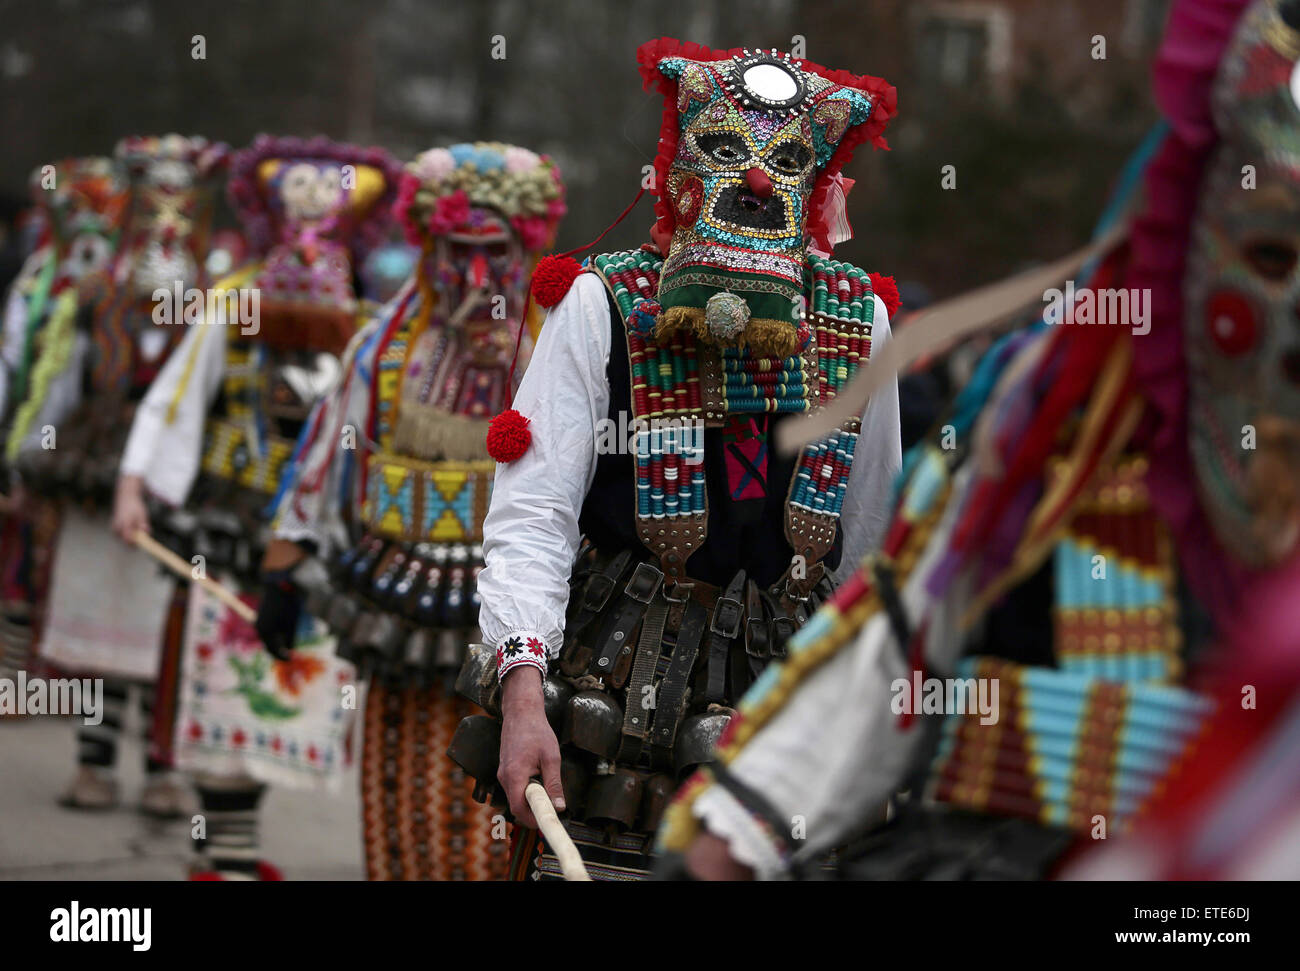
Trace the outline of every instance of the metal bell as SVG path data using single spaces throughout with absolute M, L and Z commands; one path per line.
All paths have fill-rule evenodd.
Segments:
M 665 774 L 657 774 L 644 781 L 642 804 L 640 808 L 640 828 L 648 832 L 656 831 L 663 814 L 671 800 L 677 787 L 673 778 Z
M 487 802 L 497 784 L 496 776 L 499 764 L 501 725 L 496 719 L 486 715 L 470 715 L 460 721 L 446 754 L 477 782 L 473 791 L 473 798 L 480 803 Z
M 586 805 L 586 817 L 588 822 L 597 825 L 611 823 L 630 829 L 635 825 L 640 810 L 644 787 L 641 779 L 633 771 L 617 767 L 612 774 L 599 776 L 593 782 L 588 793 Z
M 623 717 L 622 709 L 610 696 L 600 691 L 590 690 L 576 693 L 569 699 L 564 727 L 561 740 L 567 742 L 598 757 L 613 760 L 619 748 Z
M 713 761 L 715 744 L 730 720 L 730 715 L 722 712 L 708 712 L 690 716 L 683 721 L 674 744 L 674 764 L 680 779 L 699 765 Z
M 569 683 L 548 675 L 544 680 L 543 689 L 544 707 L 547 719 L 554 731 L 558 732 L 562 729 L 565 715 L 570 700 L 574 694 L 574 689 Z
M 582 814 L 585 806 L 589 784 L 589 772 L 584 763 L 578 759 L 570 757 L 562 757 L 561 768 L 561 782 L 566 804 L 566 812 L 569 817 L 577 819 L 583 818 Z
M 466 657 L 455 683 L 456 692 L 490 713 L 500 715 L 499 696 L 495 652 L 490 646 L 479 643 L 468 644 Z

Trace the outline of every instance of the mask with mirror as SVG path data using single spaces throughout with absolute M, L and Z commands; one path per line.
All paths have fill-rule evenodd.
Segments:
M 716 52 L 666 39 L 643 45 L 638 54 L 645 82 L 665 95 L 665 112 L 656 167 L 657 221 L 652 234 L 665 259 L 660 280 L 657 340 L 683 328 L 712 344 L 748 346 L 758 353 L 788 357 L 807 339 L 801 332 L 805 256 L 833 179 L 864 139 L 884 147 L 883 128 L 895 109 L 895 90 L 880 79 L 831 71 L 775 51 Z
M 1300 112 L 1300 3 L 1258 0 L 1243 17 L 1218 74 L 1213 95 L 1214 120 L 1221 138 L 1208 164 L 1188 256 L 1184 334 L 1189 377 L 1190 448 L 1202 500 L 1219 541 L 1244 565 L 1272 567 L 1293 555 L 1300 540 L 1300 386 Z

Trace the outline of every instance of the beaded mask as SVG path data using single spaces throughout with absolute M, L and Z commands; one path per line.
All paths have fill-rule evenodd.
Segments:
M 1216 79 L 1213 102 L 1215 124 L 1222 138 L 1210 160 L 1193 231 L 1186 283 L 1185 342 L 1189 372 L 1190 446 L 1201 495 L 1218 538 L 1242 563 L 1271 566 L 1292 554 L 1300 541 L 1300 328 L 1296 323 L 1300 305 L 1300 45 L 1300 3 L 1290 0 L 1256 0 L 1243 17 Z M 1252 189 L 1246 181 L 1253 170 L 1257 181 Z
M 131 298 L 148 299 L 160 288 L 170 293 L 177 282 L 183 287 L 199 286 L 203 275 L 201 271 L 207 252 L 214 207 L 216 185 L 228 160 L 228 146 L 201 138 L 171 134 L 160 137 L 149 136 L 125 138 L 118 143 L 115 153 L 128 176 L 131 195 L 120 256 L 114 270 L 114 287 L 128 291 Z
M 96 351 L 92 373 L 92 384 L 100 392 L 124 392 L 134 377 L 144 377 L 160 366 L 180 336 L 180 329 L 153 325 L 154 297 L 160 292 L 170 301 L 175 291 L 204 285 L 204 268 L 216 199 L 216 187 L 229 159 L 228 145 L 171 133 L 163 136 L 134 136 L 120 140 L 114 154 L 128 177 L 129 198 L 122 235 L 102 302 L 97 305 L 93 335 Z
M 34 200 L 44 213 L 49 228 L 55 261 L 54 282 L 77 283 L 107 269 L 116 245 L 126 195 L 118 171 L 110 159 L 102 157 L 81 157 L 62 160 L 54 165 L 53 182 L 48 189 L 44 168 L 34 171 L 30 180 Z
M 895 90 L 880 79 L 833 72 L 783 53 L 745 50 L 721 52 L 665 39 L 644 44 L 637 53 L 646 85 L 659 88 L 666 100 L 657 164 L 655 241 L 665 254 L 658 301 L 662 308 L 654 330 L 657 340 L 684 328 L 709 343 L 727 346 L 747 345 L 757 354 L 789 356 L 807 337 L 797 332 L 802 313 L 807 243 L 816 230 L 832 181 L 860 142 L 867 139 L 884 148 L 883 130 L 895 107 Z
M 399 166 L 384 150 L 334 143 L 322 138 L 308 140 L 259 136 L 250 147 L 235 155 L 229 196 L 244 222 L 251 247 L 266 255 L 253 285 L 260 291 L 262 339 L 273 346 L 340 352 L 355 331 L 357 304 L 353 283 L 354 259 L 382 240 L 400 174 Z
M 406 168 L 396 209 L 410 240 L 422 253 L 416 279 L 420 299 L 402 383 L 402 400 L 395 441 L 400 451 L 423 458 L 484 459 L 485 421 L 502 408 L 512 353 L 523 329 L 520 362 L 525 363 L 531 346 L 525 320 L 525 283 L 531 264 L 549 244 L 566 209 L 564 187 L 554 161 L 524 148 L 488 141 L 429 150 Z

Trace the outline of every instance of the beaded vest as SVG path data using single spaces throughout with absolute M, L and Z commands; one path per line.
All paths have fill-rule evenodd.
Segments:
M 724 428 L 737 417 L 811 412 L 832 399 L 870 354 L 874 299 L 868 274 L 851 265 L 810 255 L 805 265 L 804 288 L 807 310 L 799 328 L 801 343 L 796 353 L 783 359 L 756 357 L 744 347 L 719 347 L 700 342 L 688 331 L 673 332 L 664 344 L 654 341 L 639 305 L 654 298 L 664 260 L 648 248 L 596 256 L 588 267 L 607 284 L 626 328 L 634 433 L 636 533 L 670 580 L 685 580 L 687 559 L 705 543 L 708 519 L 702 430 Z M 826 571 L 822 561 L 834 544 L 861 422 L 854 416 L 829 436 L 801 451 L 785 502 L 785 535 L 794 556 L 779 584 L 782 594 L 803 597 Z

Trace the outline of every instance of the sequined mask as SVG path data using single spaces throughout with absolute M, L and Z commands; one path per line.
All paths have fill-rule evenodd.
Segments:
M 867 91 L 834 83 L 785 54 L 743 51 L 723 60 L 703 61 L 674 56 L 658 59 L 657 70 L 671 82 L 678 135 L 676 149 L 659 195 L 669 208 L 673 229 L 660 282 L 657 339 L 684 328 L 709 343 L 727 346 L 747 345 L 761 353 L 788 356 L 800 347 L 809 209 L 818 182 L 849 130 L 866 122 L 873 112 L 873 95 Z
M 1209 165 L 1193 230 L 1186 286 L 1185 342 L 1189 375 L 1190 446 L 1202 499 L 1220 542 L 1243 563 L 1267 568 L 1291 556 L 1300 542 L 1300 239 L 1300 3 L 1259 0 L 1245 13 L 1217 78 L 1214 99 L 1215 122 L 1222 138 Z

